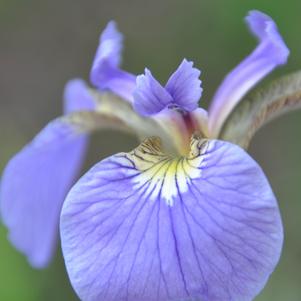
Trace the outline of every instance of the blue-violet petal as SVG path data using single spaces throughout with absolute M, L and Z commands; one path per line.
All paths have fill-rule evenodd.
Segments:
M 161 153 L 157 146 L 148 142 L 129 154 L 122 153 L 105 159 L 92 168 L 71 190 L 64 204 L 61 216 L 61 235 L 64 257 L 71 282 L 81 300 L 90 301 L 116 301 L 120 300 L 139 301 L 195 300 L 210 301 L 250 301 L 260 292 L 278 261 L 283 241 L 282 225 L 276 200 L 268 182 L 260 167 L 251 157 L 240 148 L 227 142 L 212 140 L 203 146 L 192 142 L 193 149 L 190 157 L 173 159 Z
M 136 89 L 134 91 L 134 109 L 140 114 L 144 116 L 152 115 L 160 112 L 169 105 L 173 104 L 173 98 L 165 88 L 154 78 L 149 70 L 145 68 L 145 74 L 139 75 L 137 79 Z
M 173 98 L 173 102 L 179 107 L 187 111 L 192 111 L 198 108 L 198 103 L 201 97 L 202 93 L 201 82 L 199 79 L 201 71 L 193 67 L 193 62 L 190 62 L 184 59 L 178 68 L 171 76 L 166 84 L 166 88 Z
M 10 160 L 4 171 L 1 182 L 0 195 L 1 217 L 8 230 L 9 239 L 16 248 L 26 256 L 31 265 L 37 268 L 43 268 L 50 262 L 57 241 L 60 210 L 66 195 L 76 180 L 88 143 L 88 137 L 63 119 L 58 118 L 47 125 L 36 137 L 33 141 L 26 146 Z M 93 110 L 93 100 L 90 96 L 84 83 L 78 79 L 67 83 L 65 91 L 65 113 L 80 110 Z
M 258 11 L 251 11 L 246 18 L 246 21 L 253 34 L 259 39 L 259 43 L 253 52 L 226 76 L 216 93 L 209 109 L 209 128 L 212 137 L 217 137 L 222 126 L 227 117 L 233 109 L 246 93 L 260 80 L 267 75 L 276 67 L 286 63 L 289 53 L 289 51 L 278 31 L 276 24 L 270 17 L 263 13 Z
M 68 82 L 65 87 L 64 94 L 64 113 L 69 113 L 82 110 L 92 111 L 95 110 L 95 103 L 90 93 L 89 94 L 89 89 L 85 82 L 81 79 L 73 79 Z
M 121 54 L 123 47 L 123 36 L 118 30 L 115 22 L 111 20 L 101 35 L 99 44 L 93 63 L 90 75 L 91 82 L 101 90 L 109 90 L 113 92 L 128 101 L 132 102 L 132 94 L 135 86 L 136 76 L 120 69 L 119 66 L 121 62 Z

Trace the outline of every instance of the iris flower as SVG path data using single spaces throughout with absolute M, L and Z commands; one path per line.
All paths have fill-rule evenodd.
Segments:
M 51 122 L 23 149 L 11 159 L 4 171 L 1 186 L 1 214 L 12 244 L 27 257 L 32 267 L 43 268 L 50 262 L 60 232 L 63 254 L 70 281 L 80 299 L 85 301 L 116 300 L 142 301 L 169 300 L 235 301 L 251 300 L 262 290 L 278 262 L 283 244 L 283 229 L 276 198 L 262 169 L 241 146 L 221 138 L 227 120 L 240 101 L 253 86 L 276 67 L 286 63 L 289 51 L 282 39 L 273 20 L 260 11 L 251 11 L 246 18 L 247 25 L 259 41 L 256 49 L 228 74 L 218 89 L 207 112 L 198 106 L 202 91 L 199 70 L 185 58 L 164 85 L 158 82 L 149 69 L 137 76 L 120 69 L 123 39 L 114 22 L 110 22 L 101 35 L 100 42 L 91 71 L 91 82 L 97 89 L 91 89 L 80 79 L 70 80 L 65 89 L 65 114 Z M 142 143 L 131 152 L 118 153 L 99 162 L 76 182 L 87 147 L 90 132 L 102 128 L 111 128 L 135 134 Z

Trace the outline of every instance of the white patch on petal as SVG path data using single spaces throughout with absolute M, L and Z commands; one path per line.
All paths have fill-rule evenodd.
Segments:
M 172 206 L 175 198 L 179 192 L 183 193 L 187 191 L 191 180 L 196 178 L 200 178 L 202 173 L 202 168 L 204 165 L 205 154 L 209 146 L 209 142 L 206 140 L 193 137 L 191 140 L 191 150 L 187 157 L 174 157 L 166 155 L 162 150 L 161 143 L 159 138 L 151 138 L 146 140 L 137 148 L 127 155 L 128 160 L 133 163 L 136 169 L 139 170 L 139 174 L 133 178 L 134 183 L 137 190 L 141 189 L 145 190 L 145 194 L 150 199 L 154 201 L 158 199 L 164 199 L 168 206 Z

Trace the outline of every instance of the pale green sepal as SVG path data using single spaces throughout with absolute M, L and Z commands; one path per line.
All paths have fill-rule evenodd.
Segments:
M 72 127 L 76 132 L 81 133 L 88 133 L 99 130 L 104 129 L 112 129 L 116 130 L 130 133 L 131 129 L 121 120 L 116 117 L 109 114 L 104 113 L 95 111 L 77 111 L 61 117 L 59 118 L 62 122 L 66 123 Z
M 287 112 L 301 108 L 301 71 L 299 71 L 288 75 L 284 76 L 279 79 L 272 82 L 264 88 L 256 90 L 241 101 L 229 116 L 224 124 L 219 136 L 219 139 L 229 141 L 247 149 L 250 143 L 252 138 L 259 129 L 268 122 L 277 117 Z
M 114 94 L 108 93 L 100 93 L 96 90 L 90 89 L 90 92 L 95 102 L 96 112 L 102 115 L 119 121 L 119 123 L 124 125 L 127 130 L 136 136 L 141 141 L 151 136 L 159 136 L 163 143 L 164 148 L 173 153 L 177 153 L 181 152 L 183 141 L 183 139 L 180 134 L 180 122 L 176 122 L 179 117 L 177 112 L 170 112 L 168 120 L 164 118 L 164 114 L 156 117 L 158 118 L 145 117 L 138 114 L 129 103 Z

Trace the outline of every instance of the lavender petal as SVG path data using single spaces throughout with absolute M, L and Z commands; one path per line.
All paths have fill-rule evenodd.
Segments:
M 255 50 L 227 75 L 215 95 L 209 109 L 209 128 L 212 137 L 218 137 L 221 128 L 227 117 L 233 109 L 246 93 L 259 81 L 268 74 L 276 67 L 286 63 L 289 53 L 288 49 L 278 31 L 276 24 L 270 17 L 263 13 L 258 11 L 251 11 L 246 18 L 246 21 L 253 34 L 259 39 L 259 43 Z
M 9 161 L 3 173 L 0 192 L 0 204 L 2 220 L 8 229 L 9 239 L 16 248 L 25 255 L 32 266 L 38 268 L 43 268 L 47 266 L 51 259 L 57 242 L 59 218 L 60 212 L 64 198 L 76 179 L 88 145 L 88 136 L 80 132 L 65 120 L 58 118 L 47 125 L 36 137 L 33 141 L 26 146 Z M 86 86 L 82 80 L 73 80 L 66 85 L 64 97 L 64 109 L 66 113 L 81 110 L 94 110 L 93 100 L 89 94 Z
M 66 265 L 71 282 L 80 299 L 88 301 L 108 300 L 151 301 L 183 300 L 224 301 L 236 300 L 245 301 L 252 300 L 261 291 L 279 259 L 283 240 L 282 224 L 276 200 L 267 180 L 261 169 L 253 159 L 239 147 L 226 142 L 211 140 L 200 155 L 196 155 L 198 143 L 190 160 L 184 158 L 174 161 L 164 157 L 157 147 L 146 143 L 139 149 L 130 154 L 119 154 L 105 159 L 92 168 L 71 190 L 64 204 L 61 216 L 61 232 L 62 246 Z
M 118 31 L 115 21 L 110 21 L 101 35 L 99 44 L 93 63 L 90 75 L 91 82 L 98 88 L 101 90 L 109 90 L 128 101 L 132 102 L 132 94 L 135 87 L 136 76 L 120 69 L 119 66 L 121 62 L 121 54 L 123 46 L 123 35 Z
M 81 79 L 73 79 L 68 82 L 65 87 L 64 94 L 64 113 L 70 113 L 75 111 L 86 110 L 95 110 L 95 103 L 92 97 L 89 92 L 88 87 L 85 82 Z
M 201 71 L 193 67 L 193 62 L 190 62 L 184 59 L 176 71 L 172 74 L 167 83 L 165 89 L 170 93 L 173 98 L 174 103 L 181 108 L 187 111 L 192 111 L 198 108 L 198 102 L 201 97 L 202 93 L 201 82 L 199 78 Z
M 173 104 L 173 98 L 165 88 L 154 78 L 149 70 L 145 68 L 145 74 L 139 75 L 137 78 L 137 84 L 133 94 L 134 94 L 134 109 L 140 114 L 144 116 L 149 116 L 160 112 L 169 105 Z

